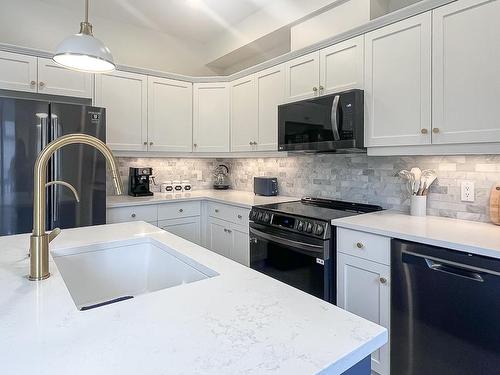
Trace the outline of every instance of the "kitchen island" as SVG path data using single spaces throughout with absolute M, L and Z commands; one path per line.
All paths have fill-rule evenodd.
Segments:
M 0 237 L 0 353 L 2 374 L 166 374 L 369 374 L 369 355 L 388 341 L 386 329 L 169 233 L 143 222 L 134 222 L 64 230 L 51 244 L 51 251 L 57 252 L 76 247 L 148 237 L 215 271 L 217 276 L 195 282 L 136 296 L 131 299 L 84 311 L 78 311 L 52 256 L 50 260 L 51 277 L 41 282 L 27 281 L 29 262 L 27 255 L 29 235 Z

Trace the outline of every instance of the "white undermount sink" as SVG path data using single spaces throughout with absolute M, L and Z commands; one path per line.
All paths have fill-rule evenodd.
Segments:
M 139 295 L 183 284 L 190 283 L 217 276 L 217 273 L 188 257 L 151 238 L 143 237 L 138 239 L 98 244 L 88 246 L 51 251 L 53 258 L 78 309 L 87 309 Z

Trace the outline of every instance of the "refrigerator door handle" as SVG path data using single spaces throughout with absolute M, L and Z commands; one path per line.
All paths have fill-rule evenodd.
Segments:
M 51 218 L 52 223 L 57 224 L 59 213 L 59 208 L 57 203 L 59 187 L 56 184 L 52 187 L 50 196 L 51 202 L 51 208 L 50 212 Z M 51 164 L 50 181 L 55 181 L 59 180 L 60 168 L 60 159 L 59 155 L 60 151 L 56 151 L 52 157 Z M 59 123 L 57 115 L 51 113 L 51 131 L 52 135 L 51 139 L 54 140 L 58 138 L 60 134 L 59 129 Z

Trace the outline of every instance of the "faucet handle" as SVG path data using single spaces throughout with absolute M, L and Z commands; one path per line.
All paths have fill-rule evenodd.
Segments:
M 61 229 L 59 228 L 54 228 L 48 235 L 48 239 L 49 243 L 54 239 L 61 233 Z

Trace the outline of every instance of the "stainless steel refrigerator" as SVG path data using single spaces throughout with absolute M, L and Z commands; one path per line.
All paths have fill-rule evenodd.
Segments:
M 35 160 L 42 148 L 52 140 L 65 134 L 78 133 L 85 133 L 105 141 L 105 109 L 91 106 L 22 99 L 0 98 L 0 235 L 8 235 L 32 232 L 33 169 Z M 106 166 L 104 157 L 95 149 L 87 145 L 68 145 L 59 150 L 52 158 L 48 167 L 47 181 L 62 180 L 74 186 L 80 195 L 80 203 L 76 202 L 72 192 L 64 186 L 56 185 L 47 187 L 47 230 L 57 227 L 66 228 L 104 224 L 106 216 Z

